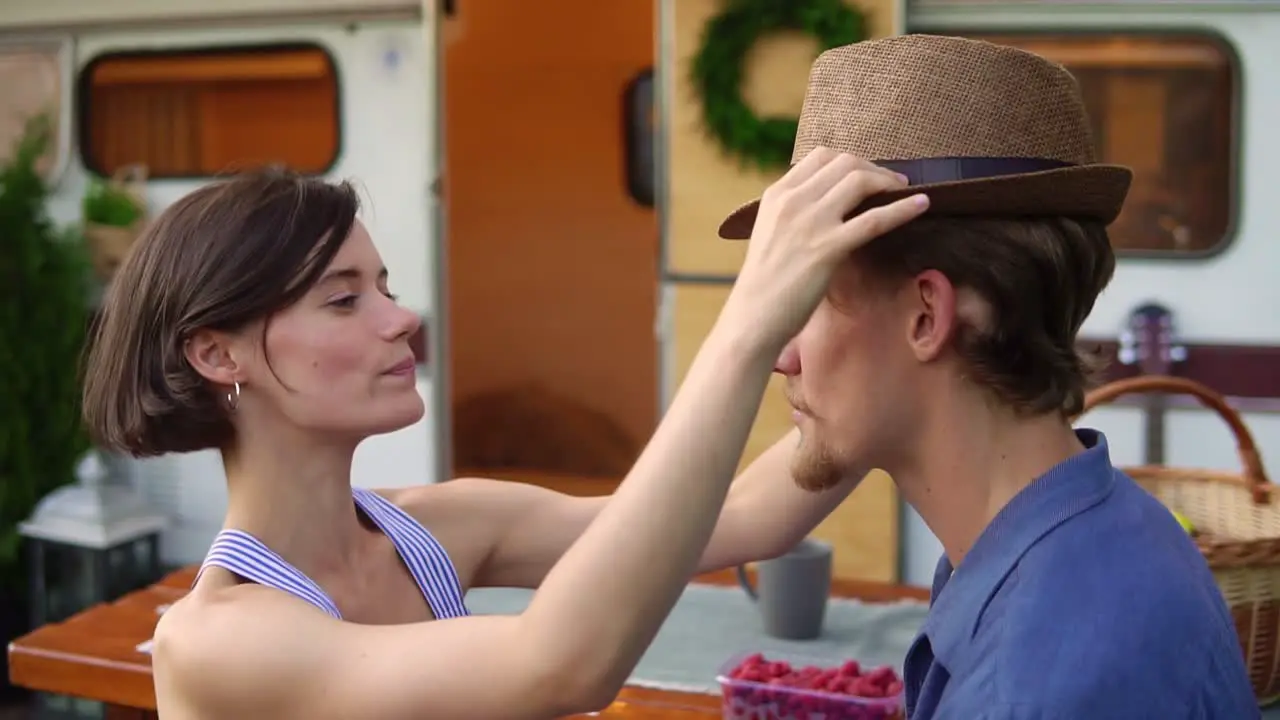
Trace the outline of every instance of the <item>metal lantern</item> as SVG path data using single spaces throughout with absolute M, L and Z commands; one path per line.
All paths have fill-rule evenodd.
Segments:
M 31 518 L 18 527 L 28 545 L 31 561 L 31 602 L 33 626 L 59 621 L 94 604 L 110 601 L 159 579 L 159 538 L 168 521 L 151 509 L 127 482 L 111 478 L 97 450 L 88 452 L 76 468 L 77 482 L 52 492 L 39 502 Z
M 159 537 L 168 520 L 151 509 L 126 481 L 111 476 L 97 450 L 88 452 L 76 468 L 78 482 L 55 490 L 38 503 L 30 519 L 18 526 L 29 550 L 32 628 L 62 620 L 95 604 L 112 601 L 127 593 L 155 582 L 160 578 Z M 96 718 L 104 716 L 101 704 L 78 699 L 41 694 L 36 701 L 38 718 Z

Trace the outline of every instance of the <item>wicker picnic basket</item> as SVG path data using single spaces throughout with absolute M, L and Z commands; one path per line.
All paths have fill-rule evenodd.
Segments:
M 1198 382 L 1169 376 L 1147 375 L 1111 382 L 1089 393 L 1084 403 L 1086 411 L 1124 395 L 1147 393 L 1189 395 L 1219 415 L 1234 435 L 1243 470 L 1231 472 L 1151 466 L 1123 468 L 1126 473 L 1171 509 L 1183 514 L 1194 527 L 1193 537 L 1209 565 L 1228 604 L 1241 643 L 1255 693 L 1263 706 L 1280 699 L 1280 508 L 1273 500 L 1273 485 L 1269 482 L 1253 439 L 1241 417 L 1220 394 Z

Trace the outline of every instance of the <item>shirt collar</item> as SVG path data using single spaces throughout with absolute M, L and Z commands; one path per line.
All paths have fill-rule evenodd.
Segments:
M 1115 486 L 1115 476 L 1104 434 L 1095 430 L 1079 429 L 1075 433 L 1087 449 L 1056 466 L 1027 486 L 1004 507 L 982 533 L 966 556 L 960 568 L 954 570 L 944 553 L 934 574 L 930 611 L 923 627 L 936 657 L 946 666 L 977 632 L 982 613 L 1004 580 L 1020 559 L 1036 542 L 1068 519 L 1096 505 L 1108 496 Z

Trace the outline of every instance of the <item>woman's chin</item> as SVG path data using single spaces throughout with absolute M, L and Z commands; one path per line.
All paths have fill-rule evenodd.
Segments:
M 402 400 L 398 399 L 393 412 L 388 412 L 388 429 L 381 432 L 391 432 L 414 424 L 420 421 L 425 415 L 425 402 L 419 393 L 415 392 Z
M 369 422 L 360 424 L 359 433 L 365 437 L 390 433 L 409 427 L 420 421 L 425 416 L 425 404 L 421 396 L 414 393 L 381 402 L 375 412 L 368 415 Z

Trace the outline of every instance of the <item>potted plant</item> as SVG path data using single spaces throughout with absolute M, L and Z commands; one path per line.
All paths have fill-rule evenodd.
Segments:
M 147 177 L 145 165 L 125 165 L 109 178 L 93 178 L 82 200 L 84 234 L 94 270 L 100 280 L 105 283 L 109 281 L 144 227 L 147 220 L 144 188 Z
M 45 115 L 31 119 L 7 163 L 0 165 L 0 432 L 0 647 L 29 629 L 27 570 L 17 526 L 46 494 L 74 480 L 74 466 L 90 445 L 80 418 L 80 362 L 89 322 L 90 267 L 82 234 L 56 226 L 46 211 L 50 189 L 40 170 L 41 160 L 54 138 L 52 121 Z M 0 659 L 0 694 L 9 695 L 7 657 Z

